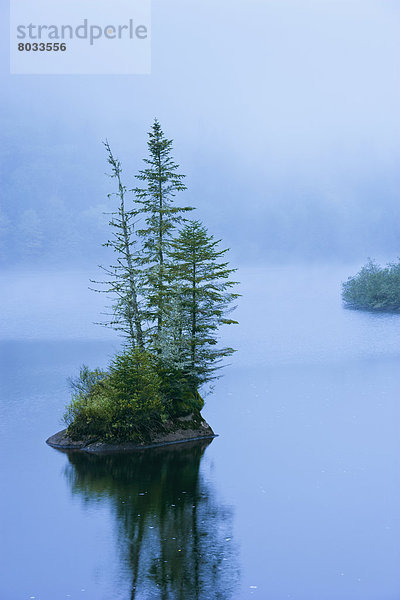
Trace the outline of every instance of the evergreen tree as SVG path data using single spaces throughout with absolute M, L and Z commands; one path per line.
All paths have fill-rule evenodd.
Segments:
M 127 189 L 121 178 L 122 170 L 120 161 L 113 155 L 109 144 L 107 140 L 104 144 L 107 152 L 108 162 L 111 167 L 110 177 L 116 179 L 118 188 L 117 192 L 108 195 L 108 197 L 116 196 L 120 199 L 117 212 L 111 213 L 112 217 L 110 222 L 113 232 L 112 238 L 102 245 L 112 248 L 117 255 L 115 264 L 108 267 L 101 267 L 110 279 L 101 282 L 93 281 L 91 282 L 103 285 L 107 289 L 95 290 L 110 293 L 116 300 L 112 307 L 111 321 L 102 324 L 111 327 L 120 332 L 127 340 L 129 346 L 133 348 L 137 346 L 143 349 L 144 345 L 143 326 L 142 327 L 143 316 L 141 312 L 139 298 L 140 277 L 141 273 L 138 264 L 137 252 L 135 248 L 134 229 L 134 222 L 135 212 L 127 210 L 125 204 Z
M 204 403 L 198 391 L 200 385 L 216 378 L 223 359 L 235 351 L 229 347 L 218 347 L 218 330 L 221 324 L 237 323 L 227 317 L 234 308 L 231 303 L 239 296 L 231 290 L 237 282 L 231 281 L 231 275 L 237 269 L 230 269 L 224 256 L 227 251 L 219 249 L 220 240 L 215 240 L 199 221 L 188 221 L 183 216 L 191 207 L 175 207 L 173 201 L 176 193 L 185 189 L 178 166 L 171 157 L 172 141 L 166 138 L 156 120 L 148 136 L 149 158 L 145 158 L 146 168 L 137 175 L 144 187 L 133 189 L 138 203 L 132 208 L 126 207 L 128 189 L 122 182 L 122 169 L 119 160 L 115 158 L 107 141 L 105 145 L 111 178 L 116 180 L 117 192 L 108 195 L 118 197 L 119 204 L 109 223 L 112 229 L 112 236 L 104 245 L 112 248 L 115 255 L 115 264 L 102 268 L 109 279 L 96 283 L 106 289 L 95 289 L 111 294 L 114 300 L 111 318 L 105 325 L 120 331 L 127 341 L 127 347 L 114 360 L 107 371 L 92 371 L 83 366 L 79 378 L 72 381 L 74 396 L 66 411 L 65 418 L 69 434 L 76 440 L 86 436 L 104 440 L 143 440 L 164 429 L 168 420 L 192 414 L 192 424 L 201 422 L 200 411 Z M 142 216 L 144 223 L 140 230 L 135 229 L 135 221 Z M 183 225 L 177 235 L 177 225 Z
M 231 355 L 235 351 L 230 347 L 218 348 L 217 332 L 221 324 L 238 323 L 226 317 L 235 308 L 230 305 L 239 295 L 229 290 L 238 282 L 230 281 L 230 275 L 237 270 L 228 268 L 228 264 L 223 258 L 228 249 L 220 250 L 218 246 L 221 240 L 216 240 L 208 234 L 207 229 L 198 221 L 191 221 L 184 226 L 179 235 L 170 245 L 169 257 L 171 262 L 171 277 L 176 283 L 175 302 L 179 303 L 179 318 L 175 322 L 172 331 L 178 347 L 177 354 L 180 358 L 180 364 L 189 374 L 195 387 L 216 377 L 215 372 L 221 367 L 220 363 L 224 357 Z
M 168 140 L 164 135 L 159 123 L 156 119 L 149 134 L 148 146 L 149 157 L 143 160 L 147 165 L 136 177 L 145 185 L 134 189 L 139 206 L 138 213 L 142 213 L 145 217 L 145 227 L 137 231 L 143 240 L 143 246 L 141 252 L 144 281 L 144 296 L 146 300 L 146 317 L 150 322 L 155 323 L 153 327 L 152 346 L 159 355 L 163 356 L 164 352 L 165 330 L 165 324 L 170 309 L 168 298 L 170 292 L 168 276 L 169 271 L 168 258 L 168 252 L 174 230 L 184 219 L 183 214 L 193 209 L 189 207 L 177 207 L 172 204 L 175 194 L 186 189 L 182 181 L 185 176 L 177 172 L 179 167 L 174 161 L 171 155 L 172 147 L 172 140 Z

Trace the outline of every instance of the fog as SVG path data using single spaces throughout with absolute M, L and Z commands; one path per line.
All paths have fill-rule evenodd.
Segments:
M 339 265 L 241 267 L 237 272 L 238 292 L 242 293 L 233 316 L 240 324 L 222 328 L 220 342 L 239 350 L 227 362 L 232 366 L 225 371 L 230 373 L 238 367 L 267 369 L 288 365 L 304 364 L 317 366 L 329 363 L 391 359 L 398 357 L 399 340 L 398 315 L 389 313 L 373 314 L 366 312 L 343 309 L 340 292 L 342 283 L 357 265 Z M 89 289 L 91 273 L 87 271 L 38 271 L 17 270 L 2 283 L 2 322 L 0 341 L 55 341 L 60 340 L 106 342 L 109 349 L 107 357 L 121 348 L 122 340 L 115 331 L 97 325 L 109 301 L 106 294 L 97 294 Z M 76 369 L 86 358 L 76 353 Z
M 46 447 L 43 440 L 63 425 L 61 419 L 70 396 L 66 379 L 77 374 L 82 363 L 103 369 L 122 346 L 117 333 L 97 325 L 108 302 L 106 296 L 89 290 L 90 280 L 101 278 L 98 266 L 112 263 L 111 250 L 101 246 L 109 237 L 108 214 L 115 207 L 106 195 L 112 191 L 102 140 L 108 139 L 123 168 L 124 183 L 132 188 L 146 152 L 147 131 L 157 116 L 167 137 L 174 139 L 174 156 L 189 188 L 176 201 L 198 207 L 194 213 L 225 246 L 242 295 L 233 316 L 240 324 L 222 328 L 220 342 L 236 349 L 212 396 L 206 395 L 205 417 L 220 436 L 210 446 L 200 468 L 199 493 L 215 517 L 205 522 L 212 537 L 202 538 L 225 562 L 213 572 L 224 590 L 227 576 L 239 588 L 235 597 L 287 598 L 372 600 L 399 597 L 399 351 L 398 314 L 343 310 L 340 285 L 371 256 L 383 263 L 398 258 L 400 234 L 400 89 L 398 73 L 400 3 L 392 0 L 152 0 L 152 75 L 146 76 L 18 76 L 8 74 L 8 6 L 1 4 L 0 69 L 0 272 L 1 434 L 4 490 L 0 508 L 6 516 L 3 589 L 8 597 L 84 597 L 97 600 L 108 588 L 121 595 L 132 586 L 132 570 L 119 560 L 126 557 L 130 532 L 119 523 L 136 523 L 138 500 L 127 502 L 114 478 L 87 477 L 78 464 L 65 469 L 66 456 Z M 175 522 L 185 501 L 165 494 L 162 523 Z M 110 515 L 98 499 L 89 505 L 88 492 L 114 499 Z M 91 483 L 93 490 L 83 490 L 82 505 L 72 495 L 76 482 Z M 190 518 L 181 523 L 193 523 L 195 506 L 188 493 Z M 231 576 L 236 563 L 237 547 L 240 581 Z M 145 557 L 154 552 L 151 543 L 141 551 Z M 179 495 L 188 489 L 179 482 Z
M 107 258 L 100 244 L 108 238 L 108 217 L 103 214 L 113 208 L 106 194 L 111 191 L 102 141 L 107 137 L 123 165 L 126 185 L 131 186 L 146 154 L 146 132 L 157 115 L 167 136 L 174 139 L 174 155 L 187 179 L 188 190 L 177 200 L 197 207 L 196 216 L 231 249 L 231 261 L 243 266 L 328 261 L 360 264 L 369 256 L 390 260 L 398 256 L 400 227 L 399 172 L 400 93 L 397 58 L 400 44 L 398 36 L 399 6 L 395 1 L 337 0 L 295 0 L 192 2 L 154 0 L 153 8 L 151 76 L 17 76 L 8 74 L 8 17 L 3 6 L 1 89 L 1 170 L 0 247 L 4 269 L 55 270 L 93 269 Z

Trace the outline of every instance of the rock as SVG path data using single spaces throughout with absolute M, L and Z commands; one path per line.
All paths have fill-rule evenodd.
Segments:
M 151 441 L 148 443 L 125 442 L 121 443 L 106 443 L 98 441 L 88 440 L 72 440 L 68 437 L 66 429 L 58 432 L 47 439 L 46 443 L 54 448 L 62 450 L 74 450 L 92 453 L 125 452 L 166 445 L 182 443 L 202 439 L 213 438 L 217 436 L 203 418 L 191 427 L 192 415 L 179 418 L 174 422 L 169 422 L 166 427 L 166 431 L 155 434 Z

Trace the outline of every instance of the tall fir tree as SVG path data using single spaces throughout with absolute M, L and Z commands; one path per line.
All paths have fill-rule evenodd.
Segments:
M 169 256 L 171 267 L 171 277 L 176 283 L 175 303 L 179 304 L 177 311 L 178 317 L 172 327 L 173 335 L 169 337 L 175 340 L 178 347 L 177 353 L 181 365 L 190 375 L 194 387 L 216 378 L 216 371 L 221 368 L 221 360 L 235 351 L 230 347 L 218 348 L 218 330 L 221 324 L 236 324 L 237 322 L 227 317 L 234 308 L 231 303 L 240 295 L 231 291 L 237 282 L 231 280 L 230 276 L 237 269 L 231 269 L 223 258 L 228 249 L 219 250 L 220 240 L 216 240 L 199 221 L 189 221 L 182 229 L 179 235 L 170 245 Z
M 144 348 L 143 317 L 140 305 L 139 293 L 141 273 L 138 263 L 138 255 L 135 245 L 134 219 L 136 213 L 132 210 L 127 210 L 126 205 L 127 188 L 122 182 L 122 169 L 120 161 L 113 156 L 108 140 L 104 143 L 107 153 L 107 161 L 111 168 L 110 178 L 116 179 L 117 185 L 117 192 L 108 194 L 109 198 L 115 195 L 119 200 L 118 211 L 110 213 L 112 217 L 109 223 L 113 232 L 111 238 L 103 245 L 112 248 L 117 255 L 115 264 L 108 267 L 100 266 L 108 277 L 106 281 L 92 281 L 92 283 L 102 285 L 104 289 L 97 289 L 93 291 L 109 293 L 115 299 L 109 321 L 101 324 L 112 328 L 120 332 L 127 341 L 127 345 L 132 348 Z
M 138 230 L 138 234 L 143 238 L 143 246 L 141 252 L 144 281 L 144 294 L 147 306 L 146 317 L 152 325 L 152 348 L 162 357 L 166 350 L 165 346 L 166 336 L 165 327 L 171 307 L 168 299 L 170 295 L 168 253 L 175 228 L 184 220 L 184 213 L 193 210 L 191 206 L 178 207 L 173 204 L 175 195 L 186 188 L 183 182 L 184 175 L 178 173 L 179 166 L 174 161 L 171 155 L 173 142 L 165 137 L 158 121 L 155 120 L 149 134 L 148 146 L 149 156 L 145 158 L 146 168 L 140 171 L 136 177 L 143 183 L 143 187 L 138 187 L 134 189 L 138 205 L 138 213 L 144 214 L 145 226 Z

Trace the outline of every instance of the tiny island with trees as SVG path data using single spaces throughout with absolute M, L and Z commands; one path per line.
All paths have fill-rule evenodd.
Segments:
M 362 310 L 396 312 L 400 311 L 400 261 L 396 263 L 390 263 L 383 267 L 370 259 L 355 276 L 349 277 L 347 281 L 342 284 L 342 297 L 345 307 Z
M 113 358 L 107 370 L 81 368 L 79 376 L 71 379 L 72 399 L 66 408 L 64 418 L 67 428 L 49 438 L 46 442 L 53 447 L 83 449 L 90 451 L 131 448 L 215 435 L 200 414 L 204 402 L 199 392 L 200 386 L 217 378 L 225 358 L 235 351 L 229 347 L 219 347 L 218 332 L 221 325 L 238 323 L 230 318 L 238 294 L 233 289 L 237 282 L 230 279 L 236 269 L 231 269 L 225 257 L 226 251 L 199 220 L 190 220 L 186 217 L 194 208 L 175 205 L 175 196 L 185 189 L 184 178 L 172 157 L 172 141 L 166 138 L 156 119 L 149 133 L 148 157 L 144 159 L 145 167 L 136 174 L 138 185 L 130 190 L 123 180 L 121 162 L 113 155 L 109 142 L 104 142 L 111 176 L 117 189 L 108 197 L 117 201 L 109 223 L 112 233 L 105 245 L 113 250 L 113 264 L 102 268 L 103 281 L 92 281 L 94 291 L 106 293 L 113 299 L 105 326 L 113 328 L 123 336 L 123 349 Z

